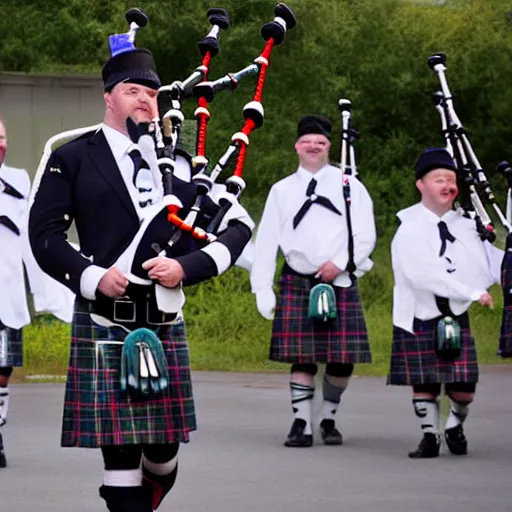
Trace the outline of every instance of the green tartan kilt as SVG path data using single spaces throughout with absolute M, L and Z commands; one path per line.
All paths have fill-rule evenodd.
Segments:
M 7 339 L 7 358 L 0 358 L 0 368 L 11 367 L 23 367 L 23 333 L 22 329 L 13 329 L 6 326 L 0 321 L 0 330 L 5 330 Z
M 167 360 L 169 376 L 169 388 L 161 397 L 137 403 L 120 391 L 120 364 L 123 341 L 127 333 L 119 327 L 102 327 L 92 321 L 89 314 L 90 302 L 83 299 L 76 301 L 72 330 L 71 346 L 65 396 L 61 443 L 65 447 L 84 447 L 95 448 L 108 445 L 151 444 L 163 444 L 189 441 L 189 432 L 197 429 L 190 371 L 188 346 L 183 322 L 160 327 L 155 331 L 162 343 Z

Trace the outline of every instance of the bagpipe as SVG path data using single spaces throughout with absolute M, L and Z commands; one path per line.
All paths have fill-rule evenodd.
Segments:
M 506 216 L 500 209 L 483 169 L 474 152 L 464 128 L 454 110 L 452 96 L 448 86 L 445 73 L 446 69 L 446 54 L 438 53 L 429 57 L 428 64 L 433 71 L 437 73 L 441 86 L 441 91 L 436 92 L 433 97 L 435 106 L 441 116 L 442 131 L 446 142 L 446 148 L 453 157 L 457 168 L 457 180 L 460 193 L 460 207 L 464 216 L 475 220 L 477 230 L 482 240 L 492 243 L 496 240 L 496 231 L 485 206 L 492 207 L 500 222 L 506 231 L 505 253 L 501 265 L 501 285 L 503 296 L 504 306 L 498 354 L 504 357 L 512 357 L 512 345 L 510 333 L 512 326 L 512 185 L 512 168 L 508 162 L 504 161 L 497 165 L 497 171 L 505 177 L 508 186 Z
M 227 10 L 220 8 L 208 9 L 209 32 L 198 42 L 201 59 L 200 65 L 184 80 L 161 86 L 158 92 L 158 114 L 148 123 L 136 123 L 129 117 L 126 122 L 127 132 L 141 160 L 136 165 L 145 169 L 155 185 L 158 199 L 145 207 L 139 228 L 133 239 L 114 264 L 127 278 L 132 289 L 154 290 L 154 299 L 158 312 L 177 314 L 185 301 L 181 285 L 173 289 L 166 288 L 152 281 L 142 266 L 145 261 L 156 256 L 176 257 L 178 244 L 186 244 L 191 252 L 201 249 L 213 256 L 222 251 L 218 246 L 229 223 L 237 219 L 252 229 L 255 225 L 239 203 L 239 198 L 245 187 L 243 176 L 244 164 L 251 133 L 262 126 L 264 121 L 263 92 L 273 48 L 283 43 L 287 31 L 296 25 L 295 15 L 283 2 L 274 7 L 274 19 L 261 27 L 261 35 L 265 42 L 263 50 L 250 64 L 239 71 L 210 81 L 210 64 L 220 51 L 219 40 L 222 31 L 228 29 L 230 22 Z M 135 325 L 123 344 L 121 389 L 140 399 L 163 392 L 169 385 L 164 352 L 151 330 Z M 207 157 L 207 141 L 208 123 L 211 116 L 209 105 L 221 90 L 235 90 L 240 80 L 256 74 L 256 85 L 252 99 L 243 108 L 243 126 L 234 133 L 227 149 L 215 165 L 211 165 Z M 34 180 L 30 202 L 32 204 L 52 152 L 62 144 L 100 129 L 100 124 L 60 133 L 48 140 Z M 148 24 L 148 16 L 139 9 L 130 9 L 124 14 L 130 28 L 126 34 L 116 34 L 109 38 L 111 54 L 133 47 L 137 31 Z M 194 155 L 184 150 L 180 143 L 185 119 L 182 109 L 183 103 L 190 100 L 196 103 L 194 114 L 197 126 Z M 177 190 L 173 190 L 178 182 L 188 182 L 187 191 L 193 190 L 194 197 L 186 197 L 190 208 L 185 216 L 181 215 L 184 206 Z M 219 175 L 232 166 L 234 173 L 222 184 L 216 183 Z M 222 258 L 216 261 L 219 274 L 228 268 L 230 262 Z M 127 293 L 127 302 L 134 298 Z
M 459 191 L 458 202 L 462 215 L 475 221 L 477 230 L 481 239 L 493 243 L 496 238 L 495 227 L 485 206 L 491 207 L 508 234 L 512 231 L 510 220 L 505 216 L 498 205 L 485 173 L 469 141 L 467 133 L 455 111 L 453 104 L 453 98 L 446 79 L 446 55 L 441 52 L 430 56 L 428 62 L 429 67 L 437 74 L 440 82 L 441 90 L 433 95 L 434 104 L 440 115 L 442 131 L 444 136 L 447 150 L 452 156 L 457 168 L 457 183 Z
M 337 102 L 341 115 L 341 125 L 340 168 L 342 172 L 342 183 L 345 206 L 348 240 L 348 260 L 346 269 L 353 281 L 357 275 L 357 269 L 354 260 L 354 241 L 351 216 L 351 195 L 350 182 L 348 176 L 358 176 L 354 144 L 360 137 L 360 133 L 351 126 L 351 114 L 352 106 L 350 100 L 342 98 Z M 319 283 L 310 290 L 308 313 L 308 317 L 317 321 L 326 322 L 337 319 L 335 291 L 332 286 L 326 283 Z
M 274 9 L 274 19 L 261 27 L 261 34 L 266 43 L 263 50 L 252 63 L 236 73 L 229 74 L 214 81 L 209 80 L 211 61 L 219 52 L 219 38 L 221 31 L 229 28 L 229 16 L 223 8 L 209 9 L 207 13 L 211 28 L 207 35 L 197 43 L 202 57 L 201 64 L 184 81 L 162 86 L 159 91 L 159 104 L 169 104 L 171 108 L 163 112 L 148 125 L 136 125 L 128 119 L 128 131 L 153 175 L 161 175 L 163 198 L 160 204 L 149 209 L 137 234 L 130 246 L 120 258 L 119 265 L 130 281 L 144 285 L 152 284 L 142 266 L 143 262 L 156 255 L 172 257 L 174 247 L 185 233 L 189 233 L 199 246 L 206 244 L 213 245 L 232 219 L 244 218 L 247 224 L 253 225 L 238 201 L 245 187 L 243 176 L 244 163 L 251 133 L 263 125 L 264 115 L 262 99 L 272 49 L 283 42 L 287 31 L 295 26 L 296 20 L 291 10 L 284 3 L 278 3 Z M 244 123 L 240 131 L 234 133 L 228 148 L 215 165 L 210 165 L 206 151 L 208 124 L 211 115 L 208 107 L 218 92 L 228 89 L 234 90 L 241 79 L 254 74 L 258 75 L 253 98 L 243 108 Z M 180 200 L 173 193 L 173 176 L 177 169 L 178 161 L 188 160 L 190 164 L 190 181 L 195 184 L 196 197 L 186 216 L 182 218 L 179 213 L 183 206 Z M 197 106 L 194 113 L 197 125 L 195 155 L 186 155 L 180 147 L 180 139 L 184 118 L 181 106 L 186 99 L 194 99 Z M 202 226 L 198 224 L 208 197 L 219 205 L 218 211 Z M 141 10 L 127 12 L 127 19 L 133 29 L 140 25 Z M 230 164 L 234 166 L 233 174 L 221 186 L 216 182 L 219 176 Z

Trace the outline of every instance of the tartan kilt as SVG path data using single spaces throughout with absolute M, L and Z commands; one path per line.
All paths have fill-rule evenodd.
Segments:
M 189 355 L 183 322 L 160 327 L 155 331 L 162 343 L 167 360 L 169 376 L 169 388 L 164 396 L 142 402 L 134 402 L 120 390 L 120 372 L 122 344 L 127 332 L 118 327 L 101 327 L 92 321 L 89 314 L 90 302 L 83 300 L 76 300 L 72 329 L 71 346 L 66 386 L 62 427 L 61 445 L 65 447 L 82 447 L 95 448 L 107 445 L 160 444 L 189 441 L 189 432 L 196 429 L 196 422 L 189 363 Z
M 446 361 L 439 358 L 435 351 L 435 331 L 439 318 L 423 321 L 415 319 L 413 327 L 415 334 L 410 333 L 398 327 L 393 326 L 393 339 L 390 369 L 387 380 L 388 385 L 409 385 L 437 383 L 453 383 L 457 382 L 470 383 L 477 382 L 479 375 L 475 342 L 470 332 L 469 317 L 467 312 L 458 317 L 461 329 L 461 355 L 453 361 Z
M 23 367 L 23 334 L 22 329 L 14 329 L 7 327 L 0 321 L 0 330 L 7 330 L 7 360 L 0 360 L 0 367 Z
M 289 363 L 371 363 L 371 354 L 366 325 L 356 283 L 347 288 L 334 286 L 337 309 L 337 319 L 327 323 L 317 322 L 308 318 L 309 293 L 315 283 L 311 278 L 283 272 L 279 281 L 279 295 L 275 311 L 270 348 L 270 360 Z
M 504 257 L 501 268 L 501 284 L 503 296 L 503 301 L 504 305 L 500 330 L 498 355 L 504 358 L 508 358 L 512 357 L 512 253 L 507 250 Z

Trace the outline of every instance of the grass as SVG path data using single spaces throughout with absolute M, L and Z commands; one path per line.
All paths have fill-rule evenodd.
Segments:
M 234 267 L 228 274 L 189 289 L 185 309 L 185 315 L 193 370 L 251 372 L 288 371 L 288 365 L 268 361 L 268 353 L 271 324 L 258 314 L 254 297 L 250 290 L 248 272 Z M 388 237 L 382 237 L 373 255 L 376 267 L 360 281 L 360 290 L 372 347 L 373 363 L 356 366 L 356 375 L 384 376 L 387 372 L 390 354 L 392 325 L 391 318 L 393 280 L 391 270 Z M 17 373 L 19 378 L 36 375 L 62 375 L 66 371 L 69 347 L 70 326 L 43 314 L 24 330 L 25 350 L 25 367 Z M 496 355 L 503 306 L 500 288 L 496 285 L 491 291 L 495 301 L 495 308 L 491 310 L 474 305 L 470 309 L 472 330 L 476 339 L 480 364 L 507 363 Z

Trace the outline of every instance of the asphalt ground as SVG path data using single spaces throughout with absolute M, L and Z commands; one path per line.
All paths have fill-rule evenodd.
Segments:
M 175 488 L 160 507 L 159 511 L 216 512 L 242 511 L 247 512 L 374 512 L 499 512 L 512 511 L 512 366 L 483 367 L 477 393 L 465 426 L 470 452 L 466 457 L 452 456 L 444 446 L 440 458 L 429 460 L 410 460 L 406 452 L 416 447 L 421 436 L 419 424 L 414 415 L 408 388 L 387 386 L 382 378 L 354 378 L 344 396 L 338 414 L 338 422 L 344 436 L 344 446 L 324 446 L 317 435 L 313 448 L 292 449 L 282 446 L 292 420 L 287 374 L 194 373 L 193 380 L 199 429 L 191 434 L 191 442 L 181 447 L 179 474 Z M 97 491 L 101 483 L 102 460 L 99 450 L 60 448 L 60 426 L 64 388 L 63 384 L 12 384 L 8 426 L 2 429 L 9 466 L 0 470 L 0 512 L 90 512 L 107 510 Z

